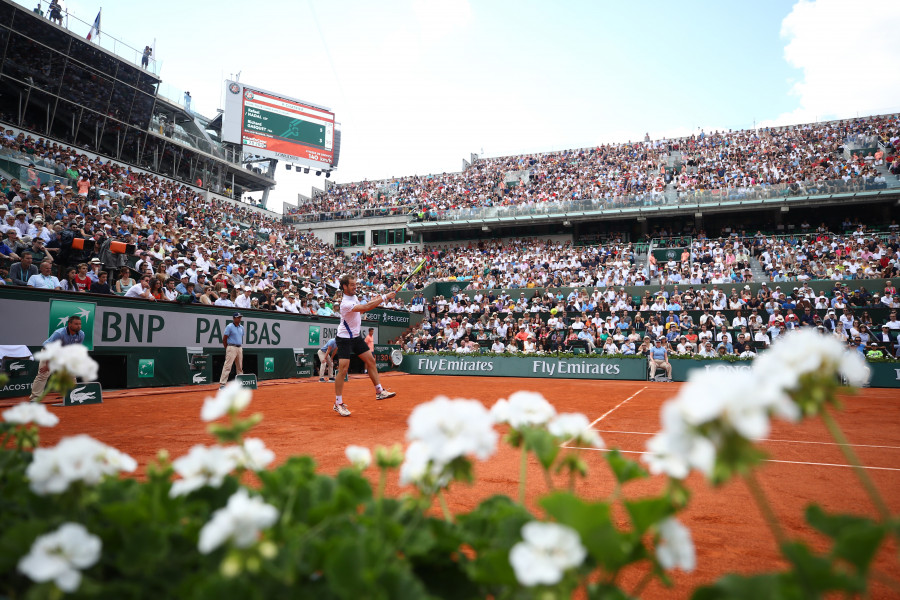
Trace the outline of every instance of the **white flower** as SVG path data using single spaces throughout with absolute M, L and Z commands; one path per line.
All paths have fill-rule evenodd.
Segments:
M 669 570 L 677 568 L 687 572 L 693 571 L 696 565 L 695 550 L 690 532 L 678 519 L 671 517 L 658 524 L 660 537 L 656 549 L 656 556 L 663 568 Z
M 816 372 L 826 375 L 842 372 L 842 365 L 846 365 L 857 382 L 862 377 L 858 363 L 854 365 L 851 359 L 844 358 L 847 353 L 842 344 L 834 336 L 824 336 L 811 329 L 793 330 L 778 339 L 767 352 L 763 353 L 754 363 L 753 370 L 759 376 L 776 381 L 787 391 L 794 389 L 803 375 Z
M 216 511 L 210 521 L 204 525 L 200 532 L 198 548 L 201 553 L 207 554 L 230 540 L 237 548 L 247 548 L 259 538 L 260 530 L 270 527 L 277 521 L 279 513 L 274 506 L 264 503 L 261 497 L 250 497 L 246 489 L 242 487 L 230 497 L 226 506 Z
M 848 384 L 855 387 L 860 387 L 868 383 L 870 376 L 870 370 L 865 360 L 859 352 L 851 351 L 845 351 L 842 357 L 838 367 L 839 372 L 848 380 Z
M 519 391 L 512 394 L 508 400 L 508 408 L 507 421 L 513 428 L 518 429 L 525 426 L 539 426 L 545 424 L 557 414 L 554 408 L 540 393 Z
M 411 441 L 422 441 L 428 446 L 430 459 L 442 467 L 456 458 L 472 454 L 483 461 L 495 453 L 498 435 L 493 428 L 493 421 L 488 412 L 479 401 L 459 399 L 454 400 L 441 396 L 429 402 L 416 406 L 408 419 L 407 439 Z
M 238 466 L 238 447 L 230 447 L 194 445 L 187 455 L 180 457 L 173 461 L 173 469 L 183 478 L 174 482 L 168 494 L 172 497 L 188 494 L 204 486 L 217 487 L 221 486 L 225 477 Z
M 207 397 L 203 405 L 201 412 L 201 419 L 208 422 L 216 420 L 232 411 L 238 413 L 248 406 L 252 398 L 251 390 L 243 388 L 239 381 L 232 381 L 223 388 L 219 390 L 215 397 Z
M 678 403 L 671 401 L 664 403 L 661 412 L 663 429 L 646 443 L 647 452 L 641 458 L 647 464 L 650 471 L 654 475 L 662 473 L 674 478 L 681 479 L 685 478 L 692 468 L 696 468 L 708 476 L 712 475 L 716 454 L 716 447 L 709 439 L 694 433 L 684 421 Z
M 21 558 L 18 564 L 18 570 L 37 583 L 53 581 L 59 589 L 65 592 L 75 592 L 81 583 L 81 571 L 94 565 L 99 560 L 102 544 L 100 538 L 89 533 L 82 524 L 67 522 L 51 533 L 40 536 L 34 541 L 28 554 Z
M 450 474 L 442 474 L 443 465 L 437 465 L 431 461 L 431 451 L 428 445 L 422 441 L 413 441 L 406 450 L 404 460 L 400 468 L 400 485 L 415 485 L 428 494 L 446 486 L 450 480 Z
M 35 355 L 35 359 L 41 361 L 47 361 L 50 372 L 65 371 L 70 375 L 88 381 L 95 381 L 98 376 L 98 364 L 88 354 L 87 348 L 81 344 L 71 344 L 64 347 L 60 341 L 56 341 L 49 344 Z
M 582 544 L 578 533 L 571 528 L 560 524 L 532 521 L 524 525 L 522 529 L 523 542 L 519 542 L 511 549 L 509 558 L 519 583 L 526 586 L 545 585 L 554 585 L 561 580 L 565 571 L 581 565 L 586 556 L 586 550 Z
M 259 471 L 264 469 L 274 460 L 275 456 L 274 452 L 267 448 L 262 440 L 257 438 L 246 438 L 242 447 L 234 447 L 236 451 L 235 459 L 238 466 L 255 471 Z
M 598 432 L 592 428 L 586 416 L 580 413 L 564 413 L 559 415 L 549 422 L 548 426 L 548 430 L 551 434 L 560 439 L 570 440 L 583 447 L 604 448 L 604 443 Z
M 88 485 L 95 485 L 106 476 L 114 476 L 123 471 L 130 472 L 136 469 L 138 463 L 131 457 L 86 435 L 82 434 L 65 438 L 54 448 L 36 448 L 31 463 L 26 470 L 26 474 L 30 481 L 30 489 L 37 494 L 60 493 L 66 490 L 71 483 L 81 481 Z
M 746 439 L 757 439 L 765 437 L 769 432 L 769 409 L 787 398 L 782 391 L 757 381 L 756 377 L 750 370 L 742 370 L 735 372 L 728 370 L 698 370 L 693 370 L 686 384 L 682 386 L 673 402 L 678 406 L 679 413 L 687 424 L 696 427 L 719 419 Z
M 49 412 L 45 406 L 39 403 L 33 402 L 23 402 L 3 412 L 2 415 L 4 420 L 9 423 L 22 424 L 34 423 L 39 426 L 44 427 L 52 427 L 58 424 L 59 418 L 55 415 Z
M 372 454 L 369 448 L 355 445 L 348 445 L 345 451 L 346 456 L 349 462 L 359 469 L 363 470 L 369 467 L 372 461 Z
M 510 411 L 509 406 L 509 402 L 505 399 L 500 399 L 494 404 L 490 410 L 490 414 L 495 424 L 504 424 L 508 423 Z

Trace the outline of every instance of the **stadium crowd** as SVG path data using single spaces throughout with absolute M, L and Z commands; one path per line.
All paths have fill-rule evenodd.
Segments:
M 861 352 L 898 353 L 900 295 L 889 280 L 882 291 L 874 293 L 838 282 L 829 293 L 813 291 L 808 282 L 793 287 L 762 284 L 755 294 L 750 287 L 676 286 L 671 293 L 661 289 L 632 297 L 622 288 L 572 290 L 567 296 L 560 291 L 507 293 L 490 291 L 469 296 L 459 294 L 450 298 L 436 297 L 425 311 L 425 319 L 399 339 L 404 351 L 416 353 L 445 351 L 461 353 L 485 352 L 535 354 L 580 351 L 617 355 L 647 355 L 658 339 L 671 354 L 710 357 L 727 355 L 750 357 L 793 328 L 810 327 L 837 337 Z
M 887 186 L 886 176 L 876 168 L 886 164 L 894 175 L 900 175 L 900 162 L 895 161 L 900 145 L 900 119 L 895 115 L 787 127 L 704 133 L 674 140 L 649 140 L 560 152 L 478 159 L 461 172 L 357 182 L 333 186 L 290 212 L 296 221 L 351 218 L 385 214 L 414 214 L 423 219 L 436 218 L 442 211 L 488 207 L 543 207 L 564 202 L 592 201 L 615 205 L 645 204 L 666 201 L 665 190 L 670 180 L 681 202 L 697 201 L 701 194 L 722 192 L 738 198 L 754 196 L 765 197 L 783 192 L 779 186 L 788 186 L 792 193 L 812 193 L 841 190 L 879 189 Z
M 677 284 L 697 286 L 746 284 L 753 281 L 749 258 L 760 261 L 771 283 L 820 279 L 845 280 L 898 276 L 897 225 L 892 224 L 889 234 L 870 236 L 862 226 L 842 236 L 802 226 L 808 233 L 781 237 L 743 233 L 709 240 L 701 230 L 690 237 L 690 246 L 675 260 L 662 264 L 636 262 L 634 248 L 621 234 L 610 233 L 605 241 L 577 247 L 568 241 L 529 238 L 417 247 L 371 249 L 348 254 L 276 218 L 244 206 L 207 197 L 189 186 L 89 156 L 40 138 L 8 132 L 0 140 L 2 146 L 54 165 L 61 178 L 45 183 L 29 168 L 22 180 L 0 181 L 6 204 L 0 206 L 0 274 L 4 283 L 78 292 L 112 293 L 155 301 L 174 301 L 332 316 L 333 293 L 342 272 L 359 272 L 366 294 L 383 292 L 398 282 L 425 256 L 430 260 L 427 272 L 406 287 L 419 290 L 432 281 L 459 281 L 466 288 L 488 290 L 574 287 L 607 289 L 630 285 Z M 631 189 L 651 189 L 661 184 L 647 174 L 659 169 L 670 146 L 649 143 L 649 151 L 638 144 L 606 150 L 602 164 L 605 173 L 618 172 L 634 160 L 642 167 L 627 178 Z M 485 181 L 511 167 L 528 165 L 534 180 L 552 179 L 545 155 L 499 160 L 489 169 L 479 160 L 473 168 L 482 172 Z M 570 155 L 571 178 L 550 185 L 548 193 L 567 194 L 584 186 L 578 162 L 592 160 L 590 151 Z M 406 304 L 397 300 L 388 307 L 425 312 L 425 299 L 419 294 Z M 449 203 L 464 201 L 465 189 L 439 190 Z M 508 201 L 519 201 L 527 195 L 527 185 L 509 189 Z M 374 194 L 378 188 L 358 188 L 358 194 Z

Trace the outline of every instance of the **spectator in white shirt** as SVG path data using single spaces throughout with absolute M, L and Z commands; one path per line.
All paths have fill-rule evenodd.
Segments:
M 237 308 L 246 309 L 250 308 L 252 302 L 251 293 L 252 289 L 248 286 L 245 286 L 241 294 L 237 296 L 234 303 Z
M 56 277 L 51 275 L 52 262 L 48 260 L 41 262 L 39 269 L 39 273 L 31 276 L 28 280 L 28 286 L 40 289 L 47 289 L 52 290 L 61 289 L 61 283 Z
M 299 314 L 299 310 L 300 304 L 296 299 L 294 292 L 289 292 L 282 302 L 282 305 L 285 311 L 292 313 Z
M 155 301 L 156 299 L 151 295 L 150 288 L 150 275 L 142 275 L 139 284 L 132 286 L 125 295 L 126 298 L 141 298 Z

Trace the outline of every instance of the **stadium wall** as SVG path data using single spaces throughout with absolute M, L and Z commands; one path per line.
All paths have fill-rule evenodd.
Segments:
M 145 300 L 8 287 L 0 289 L 0 300 L 7 323 L 0 331 L 0 346 L 27 346 L 32 353 L 39 351 L 43 342 L 73 314 L 82 315 L 86 346 L 101 365 L 101 382 L 106 387 L 149 387 L 204 384 L 217 380 L 224 358 L 221 333 L 232 317 L 234 308 L 166 303 L 150 303 Z M 242 310 L 246 332 L 244 351 L 245 371 L 256 373 L 261 380 L 310 376 L 316 350 L 338 331 L 339 319 L 250 310 Z M 363 326 L 375 328 L 375 343 L 382 348 L 378 360 L 380 368 L 387 368 L 387 342 L 397 337 L 408 327 L 421 321 L 421 316 L 402 311 L 376 309 L 367 314 Z M 199 368 L 192 366 L 190 351 L 207 359 Z M 7 390 L 14 396 L 22 395 L 22 389 Z

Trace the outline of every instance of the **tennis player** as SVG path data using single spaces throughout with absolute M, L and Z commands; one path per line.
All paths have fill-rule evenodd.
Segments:
M 396 393 L 385 390 L 382 386 L 373 354 L 361 335 L 362 313 L 369 311 L 395 296 L 395 291 L 379 296 L 364 304 L 360 303 L 357 297 L 357 279 L 351 275 L 344 275 L 340 280 L 340 287 L 343 296 L 340 305 L 340 316 L 341 320 L 336 338 L 337 346 L 337 356 L 339 360 L 338 373 L 335 382 L 335 390 L 336 398 L 333 410 L 343 417 L 351 416 L 351 412 L 343 400 L 342 395 L 344 380 L 349 368 L 352 357 L 357 356 L 362 360 L 375 387 L 377 401 L 393 397 Z

